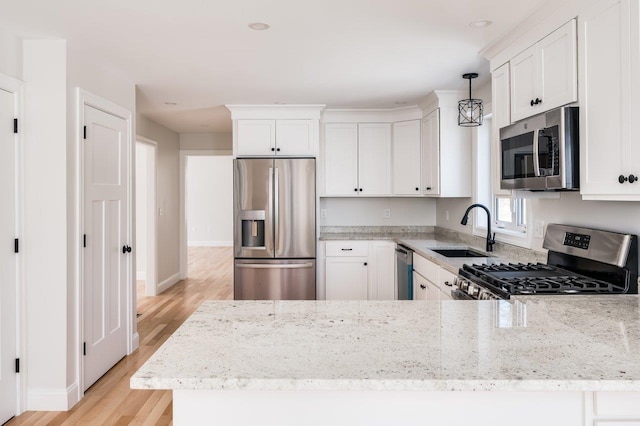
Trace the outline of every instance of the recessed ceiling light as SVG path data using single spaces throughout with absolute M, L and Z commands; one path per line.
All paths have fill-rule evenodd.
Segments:
M 285 102 L 277 101 L 279 102 L 274 102 L 274 104 L 279 105 L 286 105 L 286 104 Z
M 469 23 L 469 26 L 472 28 L 481 28 L 486 27 L 492 24 L 492 21 L 488 20 L 476 20 L 478 21 L 473 21 Z
M 165 105 L 175 106 L 178 104 L 175 102 L 164 102 Z
M 403 105 L 407 104 L 407 101 L 398 101 L 394 103 L 397 105 Z
M 250 28 L 254 30 L 260 31 L 264 30 L 268 30 L 270 27 L 271 26 L 265 23 L 257 22 L 255 23 L 251 23 L 247 26 Z

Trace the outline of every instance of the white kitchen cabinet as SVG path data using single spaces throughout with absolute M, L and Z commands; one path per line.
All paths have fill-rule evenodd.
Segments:
M 360 123 L 358 127 L 358 194 L 366 196 L 376 196 L 391 195 L 391 125 L 388 123 Z
M 511 98 L 511 118 L 513 122 L 577 101 L 577 59 L 576 36 L 576 21 L 572 20 L 532 46 L 522 52 L 510 61 Z
M 510 97 L 510 72 L 509 63 L 506 63 L 493 71 L 491 76 L 492 80 L 492 106 L 493 110 L 491 124 L 492 128 L 491 137 L 491 169 L 492 189 L 494 194 L 499 195 L 511 195 L 511 190 L 500 189 L 501 171 L 501 153 L 499 129 L 511 124 Z
M 451 291 L 457 275 L 450 272 L 440 267 L 438 273 L 438 285 L 440 292 L 441 290 L 440 300 L 453 300 L 451 295 Z
M 635 119 L 640 111 L 637 101 L 640 90 L 636 76 L 640 74 L 640 37 L 638 31 L 639 21 L 638 4 L 629 0 L 607 0 L 594 3 L 579 15 L 580 96 L 582 104 L 580 110 L 580 189 L 583 199 L 640 201 L 640 182 L 635 181 L 640 174 L 640 145 L 637 140 Z
M 422 121 L 422 190 L 424 195 L 436 195 L 440 194 L 440 187 L 439 183 L 440 171 L 440 157 L 439 153 L 440 143 L 440 110 L 436 109 L 424 117 Z
M 414 271 L 413 274 L 413 300 L 419 300 L 426 301 L 428 296 L 427 295 L 427 280 L 422 277 Z
M 382 196 L 391 195 L 391 125 L 387 123 L 369 123 L 359 124 L 353 123 L 335 123 L 325 125 L 325 141 L 324 146 L 325 160 L 325 196 Z
M 313 124 L 312 120 L 276 120 L 276 142 L 275 146 L 276 150 L 276 155 L 289 156 L 313 156 L 314 152 L 313 139 Z
M 369 246 L 370 260 L 370 264 L 368 280 L 369 289 L 368 300 L 397 300 L 395 264 L 395 251 L 396 243 L 389 241 L 372 241 Z
M 238 149 L 237 154 L 241 156 L 313 156 L 314 152 L 313 145 L 313 120 L 257 120 L 243 119 L 237 121 L 237 143 Z
M 421 125 L 420 120 L 412 120 L 408 121 L 398 122 L 393 124 L 393 139 L 392 143 L 393 149 L 392 157 L 393 189 L 393 195 L 421 195 Z
M 457 91 L 435 91 L 430 99 L 431 101 L 425 110 L 429 112 L 422 120 L 422 185 L 423 194 L 427 196 L 443 197 L 470 197 L 472 193 L 472 187 L 471 132 L 470 128 L 458 126 L 458 101 L 465 94 Z
M 244 156 L 267 156 L 274 155 L 275 151 L 276 125 L 276 120 L 238 120 L 236 129 L 237 131 L 237 142 L 238 146 L 237 155 Z
M 325 291 L 327 300 L 393 300 L 397 299 L 395 279 L 395 243 L 390 241 L 326 241 L 325 246 Z
M 325 126 L 324 149 L 325 179 L 325 195 L 342 196 L 354 195 L 358 192 L 353 190 L 358 188 L 358 129 L 357 124 L 353 123 L 328 124 Z

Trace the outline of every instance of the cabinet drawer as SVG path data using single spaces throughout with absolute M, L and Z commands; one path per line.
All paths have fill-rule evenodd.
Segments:
M 599 416 L 623 416 L 640 420 L 640 392 L 597 392 L 594 397 L 595 411 Z
M 457 275 L 454 274 L 442 268 L 439 268 L 438 275 L 438 281 L 437 283 L 440 290 L 442 292 L 446 299 L 451 299 L 451 292 L 453 284 Z
M 433 283 L 438 283 L 438 270 L 441 268 L 433 262 L 428 260 L 421 256 L 414 253 L 413 262 L 413 266 L 414 270 L 429 280 Z
M 369 243 L 366 241 L 327 241 L 325 248 L 326 250 L 325 257 L 364 257 L 368 256 L 368 249 Z

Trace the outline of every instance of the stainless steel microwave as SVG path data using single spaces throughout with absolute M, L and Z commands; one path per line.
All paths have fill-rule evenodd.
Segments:
M 501 189 L 538 190 L 579 190 L 579 138 L 578 107 L 562 107 L 542 114 L 537 115 L 500 129 L 501 169 Z

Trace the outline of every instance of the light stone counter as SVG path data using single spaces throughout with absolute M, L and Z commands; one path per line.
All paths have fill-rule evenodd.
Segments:
M 639 296 L 545 296 L 524 298 L 514 301 L 445 301 L 441 302 L 387 301 L 330 302 L 326 301 L 206 301 L 131 378 L 131 387 L 139 389 L 286 391 L 308 390 L 319 391 L 558 391 L 640 391 L 640 315 Z

